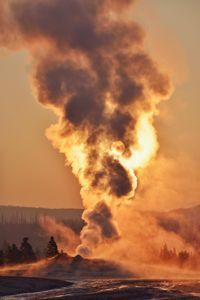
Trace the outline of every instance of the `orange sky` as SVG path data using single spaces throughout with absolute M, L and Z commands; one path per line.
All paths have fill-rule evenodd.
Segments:
M 151 191 L 150 208 L 169 208 L 192 205 L 200 203 L 200 189 L 199 185 L 200 173 L 199 137 L 200 121 L 199 117 L 200 101 L 200 87 L 199 83 L 200 73 L 200 36 L 198 32 L 200 25 L 200 0 L 142 0 L 138 3 L 134 13 L 137 19 L 145 26 L 147 33 L 147 46 L 155 58 L 171 73 L 176 86 L 174 95 L 170 101 L 162 104 L 160 116 L 157 120 L 157 125 L 161 147 L 158 160 L 151 169 L 151 187 L 144 197 L 146 199 Z M 30 90 L 28 74 L 29 70 L 27 57 L 23 52 L 12 54 L 0 51 L 0 124 L 1 132 L 0 155 L 0 204 L 11 205 L 53 207 L 81 207 L 79 192 L 79 186 L 70 169 L 64 167 L 64 157 L 53 149 L 51 143 L 45 138 L 44 130 L 56 119 L 52 112 L 45 109 L 34 100 Z M 159 189 L 155 189 L 153 179 L 159 180 Z M 148 175 L 144 174 L 144 186 L 148 185 Z M 142 190 L 143 182 L 139 182 Z

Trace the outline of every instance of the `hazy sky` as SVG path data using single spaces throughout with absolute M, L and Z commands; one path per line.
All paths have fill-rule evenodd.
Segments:
M 200 189 L 198 185 L 200 174 L 199 132 L 200 126 L 199 112 L 200 108 L 200 61 L 199 57 L 200 49 L 200 0 L 141 0 L 137 6 L 135 12 L 136 17 L 147 30 L 147 47 L 158 61 L 171 73 L 175 86 L 175 91 L 171 100 L 161 105 L 161 113 L 156 123 L 159 130 L 159 137 L 161 144 L 160 152 L 166 159 L 178 161 L 176 168 L 181 164 L 179 173 L 175 172 L 173 168 L 169 169 L 165 168 L 165 175 L 159 175 L 168 178 L 166 183 L 169 190 L 174 189 L 174 176 L 178 176 L 182 179 L 176 185 L 178 194 L 180 191 L 180 201 L 176 202 L 171 201 L 167 207 L 186 206 L 200 203 Z M 25 53 L 7 53 L 0 51 L 0 124 L 1 132 L 0 155 L 0 204 L 13 205 L 52 207 L 81 207 L 81 200 L 79 194 L 79 186 L 77 181 L 73 176 L 70 169 L 64 166 L 64 157 L 55 150 L 45 136 L 45 129 L 56 120 L 52 112 L 45 109 L 33 99 L 29 83 L 29 63 Z M 191 193 L 187 187 L 187 197 L 183 197 L 184 190 L 180 185 L 191 183 Z

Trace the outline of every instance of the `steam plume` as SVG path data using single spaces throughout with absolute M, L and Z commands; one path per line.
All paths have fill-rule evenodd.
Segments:
M 53 235 L 56 239 L 59 248 L 67 252 L 68 254 L 73 256 L 75 253 L 76 249 L 80 242 L 80 239 L 78 235 L 70 228 L 62 223 L 55 220 L 55 219 L 48 216 L 41 216 L 39 219 L 39 223 L 43 230 L 47 232 L 49 235 Z
M 163 99 L 168 98 L 170 91 L 170 84 L 168 78 L 159 71 L 156 65 L 144 50 L 143 41 L 145 32 L 127 14 L 134 1 L 130 0 L 57 0 L 11 0 L 5 1 L 1 0 L 0 41 L 2 46 L 14 49 L 20 47 L 25 48 L 30 52 L 32 60 L 32 77 L 33 87 L 38 101 L 44 105 L 53 109 L 59 117 L 58 123 L 50 127 L 47 132 L 48 137 L 59 150 L 66 155 L 66 163 L 72 167 L 73 173 L 77 176 L 82 187 L 81 193 L 85 210 L 83 217 L 86 223 L 81 235 L 81 244 L 77 250 L 80 254 L 90 255 L 93 248 L 104 242 L 112 241 L 119 237 L 119 232 L 113 217 L 114 209 L 118 204 L 129 203 L 133 198 L 137 184 L 136 172 L 138 168 L 144 167 L 155 154 L 158 147 L 155 130 L 153 124 L 153 119 L 157 112 L 157 104 Z

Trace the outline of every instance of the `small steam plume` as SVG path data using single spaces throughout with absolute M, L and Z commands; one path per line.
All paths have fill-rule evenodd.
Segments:
M 153 123 L 154 117 L 157 113 L 157 105 L 160 101 L 169 97 L 171 89 L 168 77 L 161 73 L 144 49 L 144 32 L 141 27 L 130 18 L 128 13 L 134 1 L 128 0 L 38 0 L 31 1 L 24 0 L 0 0 L 1 16 L 0 25 L 0 45 L 12 49 L 25 48 L 29 51 L 32 61 L 32 81 L 34 91 L 39 102 L 45 106 L 54 110 L 59 117 L 58 123 L 50 127 L 47 132 L 48 137 L 56 148 L 66 155 L 66 163 L 72 167 L 73 172 L 81 184 L 81 193 L 85 210 L 83 217 L 86 223 L 81 235 L 81 243 L 77 250 L 80 255 L 91 255 L 94 248 L 100 244 L 118 239 L 120 235 L 114 216 L 117 205 L 128 203 L 133 199 L 137 185 L 136 173 L 138 169 L 146 166 L 151 158 L 156 154 L 158 144 Z
M 68 254 L 73 256 L 75 253 L 76 249 L 80 242 L 80 238 L 79 237 L 72 229 L 65 225 L 61 222 L 56 221 L 55 219 L 48 216 L 40 216 L 39 221 L 40 226 L 50 235 L 52 235 L 55 237 L 58 244 L 59 248 L 67 252 Z
M 81 233 L 81 240 L 85 242 L 82 244 L 77 248 L 78 253 L 80 253 L 84 256 L 89 256 L 90 254 L 91 248 L 93 249 L 103 242 L 103 240 L 118 239 L 118 233 L 117 226 L 113 220 L 112 218 L 112 214 L 109 207 L 107 206 L 105 202 L 101 201 L 102 202 L 98 202 L 94 208 L 85 210 L 82 217 L 86 221 L 87 225 L 83 229 Z

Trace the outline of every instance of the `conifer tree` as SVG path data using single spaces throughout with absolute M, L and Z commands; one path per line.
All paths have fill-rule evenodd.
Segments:
M 2 250 L 0 250 L 0 265 L 3 265 L 4 263 L 4 254 Z
M 36 256 L 31 245 L 28 241 L 28 237 L 24 237 L 20 247 L 20 249 L 22 262 L 32 262 L 36 260 Z
M 7 246 L 4 246 L 4 260 L 5 264 L 11 264 L 12 262 L 12 252 L 10 244 L 7 244 Z
M 11 262 L 14 263 L 20 263 L 21 261 L 21 253 L 19 249 L 17 248 L 16 244 L 12 244 L 11 249 L 11 254 L 10 252 L 11 258 Z
M 49 239 L 51 240 L 49 241 L 47 246 L 46 257 L 51 257 L 55 256 L 59 254 L 58 248 L 53 236 Z

